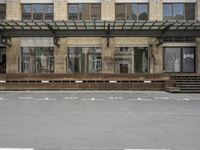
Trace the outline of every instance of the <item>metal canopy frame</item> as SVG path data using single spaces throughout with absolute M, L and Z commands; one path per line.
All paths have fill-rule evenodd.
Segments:
M 54 44 L 58 46 L 58 39 L 62 37 L 98 37 L 107 38 L 107 46 L 109 46 L 109 38 L 114 37 L 157 37 L 160 41 L 158 45 L 162 44 L 165 36 L 200 37 L 200 21 L 138 21 L 130 20 L 108 21 L 97 20 L 91 21 L 84 20 L 62 21 L 24 21 L 4 20 L 0 20 L 0 35 L 1 43 L 3 38 L 18 37 L 54 37 Z

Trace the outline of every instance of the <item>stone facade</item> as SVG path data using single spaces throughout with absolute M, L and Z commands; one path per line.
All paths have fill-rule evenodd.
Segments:
M 117 37 L 119 38 L 110 38 L 110 43 L 107 48 L 107 38 L 88 38 L 84 37 L 80 38 L 73 38 L 60 38 L 58 42 L 59 46 L 54 46 L 55 69 L 55 73 L 66 73 L 67 63 L 67 47 L 74 46 L 80 46 L 84 45 L 95 46 L 102 46 L 102 73 L 114 73 L 114 52 L 116 46 L 125 46 L 130 45 L 141 46 L 145 46 L 149 47 L 149 61 L 150 67 L 149 73 L 163 73 L 163 46 L 157 46 L 158 42 L 156 38 L 152 38 L 142 37 L 138 38 L 131 37 L 123 38 Z M 21 51 L 20 38 L 11 38 L 10 42 L 12 46 L 7 48 L 6 52 L 7 60 L 7 68 L 6 73 L 20 73 L 20 70 L 17 69 L 20 68 L 20 63 L 19 58 L 20 60 Z M 6 0 L 7 10 L 6 19 L 11 20 L 21 20 L 21 4 L 20 0 Z M 102 5 L 101 16 L 102 20 L 111 20 L 111 21 L 115 20 L 115 0 L 102 0 Z M 54 20 L 68 20 L 67 13 L 67 0 L 54 0 Z M 162 12 L 163 0 L 157 1 L 149 0 L 149 20 L 162 20 L 163 16 Z M 198 55 L 197 64 L 197 72 L 200 73 L 200 64 L 199 60 L 200 52 L 200 39 L 197 39 L 197 57 Z M 196 8 L 196 16 L 199 21 L 200 19 L 200 0 L 198 0 Z

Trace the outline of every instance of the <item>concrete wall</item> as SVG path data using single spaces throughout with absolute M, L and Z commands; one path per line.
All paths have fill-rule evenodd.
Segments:
M 20 42 L 21 43 L 19 38 L 11 38 L 10 44 L 12 45 L 11 47 L 7 47 L 6 50 L 6 73 L 18 73 L 18 69 L 20 65 L 19 60 L 21 52 Z
M 102 0 L 101 9 L 101 14 L 102 20 L 115 20 L 115 0 Z
M 7 10 L 6 15 L 6 19 L 9 20 L 21 20 L 21 5 L 20 0 L 6 0 L 6 8 Z
M 67 15 L 67 7 L 68 9 L 67 4 L 67 0 L 54 0 L 54 20 L 67 20 L 68 16 Z

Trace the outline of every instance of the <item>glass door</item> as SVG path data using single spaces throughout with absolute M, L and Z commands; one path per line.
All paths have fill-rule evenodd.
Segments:
M 2 47 L 2 49 L 0 46 L 0 73 L 6 73 L 6 48 Z
M 195 59 L 194 55 L 195 51 L 194 48 L 183 48 L 183 72 L 189 72 L 187 73 L 191 72 L 195 72 Z

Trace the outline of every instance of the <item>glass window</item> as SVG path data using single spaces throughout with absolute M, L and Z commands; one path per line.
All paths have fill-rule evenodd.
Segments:
M 6 5 L 4 4 L 0 4 L 0 19 L 6 19 Z
M 78 14 L 78 5 L 76 4 L 71 4 L 68 6 L 69 12 L 69 20 L 78 20 L 79 19 Z
M 173 12 L 172 9 L 173 11 L 172 6 L 171 4 L 164 4 L 163 9 L 163 13 L 165 21 L 166 20 L 170 20 L 172 17 L 173 13 L 171 12 Z
M 0 47 L 0 73 L 6 73 L 6 48 L 2 47 Z
M 184 18 L 184 4 L 174 4 L 173 7 L 173 15 L 174 19 L 183 20 Z
M 102 63 L 101 52 L 101 48 L 97 47 L 75 47 L 71 48 L 68 48 L 68 73 L 101 73 Z
M 123 4 L 116 4 L 116 20 L 125 20 L 126 18 L 125 9 L 126 11 L 125 6 L 127 5 Z
M 101 5 L 99 4 L 91 4 L 91 20 L 101 20 Z
M 44 6 L 45 20 L 53 20 L 53 16 L 54 12 L 53 11 L 53 5 L 47 5 L 49 4 L 45 5 Z
M 32 5 L 25 4 L 27 5 L 23 5 L 23 17 L 22 15 L 23 20 L 31 20 L 32 18 Z
M 135 73 L 143 73 L 148 72 L 148 48 L 140 47 L 141 48 L 137 47 L 117 47 L 115 50 L 115 55 L 114 59 L 115 63 L 115 73 L 130 73 L 128 74 Z
M 195 20 L 195 10 L 194 12 L 195 8 L 195 4 L 191 4 L 187 3 L 186 5 L 185 3 L 185 20 Z
M 33 11 L 33 20 L 43 20 L 43 16 L 44 8 L 42 4 L 34 4 L 32 5 L 33 9 L 32 7 Z
M 195 72 L 195 67 L 194 69 L 195 63 L 195 56 L 194 58 L 195 54 L 194 48 L 183 48 L 183 72 L 189 72 L 187 73 L 191 72 Z
M 139 4 L 138 7 L 138 20 L 148 20 L 148 5 L 146 4 Z
M 180 48 L 166 48 L 164 52 L 164 61 L 165 71 L 168 72 L 180 72 L 181 68 L 180 69 L 181 65 L 181 53 Z
M 90 5 L 88 4 L 79 4 L 79 20 L 90 20 L 90 15 L 89 11 L 90 9 Z
M 23 47 L 22 50 L 22 58 L 21 62 L 22 66 L 22 73 L 53 73 L 54 71 L 54 61 L 53 52 L 53 48 L 41 48 L 37 47 L 31 48 L 32 47 L 26 48 L 28 47 Z

